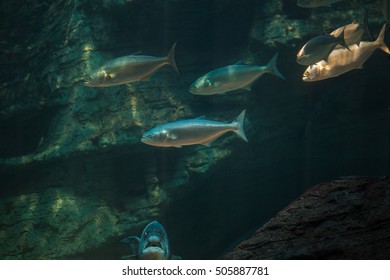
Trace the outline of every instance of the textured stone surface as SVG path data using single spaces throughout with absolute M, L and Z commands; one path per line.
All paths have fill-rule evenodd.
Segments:
M 56 1 L 1 1 L 0 38 L 0 210 L 0 236 L 2 243 L 0 258 L 118 258 L 128 252 L 120 253 L 112 248 L 125 234 L 139 234 L 145 224 L 154 219 L 161 219 L 170 234 L 174 253 L 184 258 L 214 258 L 239 236 L 266 221 L 314 182 L 344 175 L 368 174 L 377 176 L 389 174 L 389 138 L 390 98 L 386 91 L 388 66 L 383 55 L 375 53 L 367 64 L 371 72 L 360 70 L 339 79 L 317 84 L 303 84 L 299 78 L 304 69 L 295 63 L 295 54 L 305 39 L 333 26 L 323 19 L 334 13 L 331 24 L 345 24 L 362 15 L 361 7 L 352 7 L 352 12 L 341 14 L 348 7 L 346 3 L 310 12 L 290 6 L 291 1 L 234 1 L 185 0 L 123 1 L 62 0 Z M 209 148 L 198 146 L 175 149 L 158 149 L 144 145 L 139 140 L 143 132 L 160 123 L 204 115 L 208 118 L 228 122 L 233 120 L 242 109 L 247 109 L 246 127 L 249 143 L 245 143 L 232 133 L 220 138 Z M 108 88 L 87 88 L 80 85 L 85 75 L 108 59 L 139 52 L 163 57 L 174 41 L 178 42 L 176 56 L 180 74 L 167 67 L 155 74 L 149 81 Z M 288 81 L 266 75 L 254 83 L 251 94 L 245 91 L 221 96 L 200 97 L 189 94 L 188 87 L 196 78 L 212 69 L 241 60 L 252 64 L 265 65 L 276 51 L 280 52 L 278 66 Z M 376 8 L 370 8 L 370 19 L 374 33 L 379 31 L 380 13 Z M 188 246 L 188 236 L 198 236 Z M 209 236 L 220 236 L 217 241 Z
M 311 188 L 296 200 L 281 211 L 261 228 L 249 239 L 241 243 L 231 252 L 226 255 L 226 259 L 388 259 L 390 255 L 390 180 L 386 178 L 354 177 L 345 177 L 338 180 L 319 184 Z
M 0 203 L 1 233 L 2 245 L 0 258 L 66 258 L 97 247 L 109 238 L 126 234 L 161 216 L 160 209 L 180 187 L 191 184 L 191 176 L 205 173 L 220 160 L 229 156 L 233 151 L 226 145 L 235 137 L 230 136 L 211 149 L 200 147 L 177 152 L 158 151 L 139 142 L 143 132 L 158 124 L 183 118 L 198 117 L 190 107 L 187 81 L 167 67 L 154 75 L 149 81 L 102 89 L 82 87 L 84 76 L 108 59 L 137 52 L 164 57 L 177 36 L 161 38 L 166 32 L 159 32 L 162 28 L 175 29 L 160 11 L 165 8 L 169 14 L 181 8 L 176 1 L 108 1 L 62 0 L 53 2 L 24 1 L 23 3 L 6 1 L 0 3 L 4 16 L 0 30 L 1 37 L 0 50 L 1 73 L 0 82 L 0 175 L 3 195 Z M 233 121 L 235 114 L 227 118 L 219 116 L 220 121 Z M 215 6 L 215 10 L 224 12 L 225 4 Z M 184 44 L 179 42 L 177 50 L 179 56 Z M 164 167 L 164 158 L 174 161 Z M 182 62 L 179 57 L 178 62 L 180 69 Z

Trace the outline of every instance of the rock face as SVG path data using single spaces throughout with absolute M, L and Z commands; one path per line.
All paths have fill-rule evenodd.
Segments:
M 1 2 L 0 37 L 0 246 L 0 259 L 116 258 L 129 253 L 119 248 L 119 240 L 127 235 L 139 235 L 144 225 L 157 218 L 165 227 L 170 237 L 173 253 L 187 259 L 214 259 L 242 234 L 263 223 L 314 183 L 347 175 L 383 176 L 390 173 L 389 156 L 390 151 L 388 67 L 383 55 L 375 53 L 366 64 L 371 71 L 360 70 L 350 75 L 317 84 L 302 84 L 300 77 L 304 69 L 295 63 L 295 55 L 305 40 L 320 32 L 362 19 L 363 9 L 346 1 L 330 9 L 325 8 L 310 12 L 298 8 L 286 0 L 263 1 L 157 0 L 146 1 L 140 0 L 62 0 L 54 1 L 17 0 Z M 209 119 L 231 122 L 243 109 L 247 109 L 246 128 L 249 143 L 245 143 L 232 133 L 224 135 L 209 148 L 196 146 L 179 149 L 160 149 L 139 143 L 141 135 L 155 125 L 180 119 L 205 116 Z M 176 59 L 180 74 L 166 66 L 148 80 L 109 88 L 87 88 L 81 83 L 89 73 L 109 59 L 140 52 L 145 55 L 164 56 L 176 41 Z M 199 76 L 213 69 L 241 61 L 264 66 L 275 53 L 279 52 L 278 67 L 288 81 L 265 75 L 253 84 L 252 91 L 205 97 L 191 95 L 187 88 Z M 371 26 L 378 34 L 382 17 L 377 7 L 369 5 Z M 189 245 L 189 236 L 197 236 Z
M 390 180 L 386 178 L 354 177 L 346 177 L 327 183 L 322 183 L 313 187 L 284 209 L 262 227 L 249 239 L 241 243 L 231 252 L 226 255 L 226 259 L 388 259 L 390 255 Z

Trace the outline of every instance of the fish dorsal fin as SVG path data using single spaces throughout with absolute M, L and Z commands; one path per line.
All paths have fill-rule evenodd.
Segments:
M 236 65 L 240 65 L 245 64 L 242 59 L 241 59 L 237 61 L 233 64 Z
M 251 91 L 251 86 L 249 85 L 245 87 L 242 89 L 249 91 Z
M 140 238 L 136 236 L 129 236 L 125 238 L 120 241 L 122 243 L 128 244 L 137 243 L 139 244 L 140 240 Z
M 133 56 L 134 55 L 138 55 L 142 53 L 142 51 L 140 50 L 137 51 L 131 54 Z
M 176 148 L 182 148 L 182 146 L 173 146 Z
M 201 115 L 203 116 L 200 116 L 194 119 L 205 119 L 205 115 Z
M 168 136 L 167 137 L 172 140 L 174 140 L 178 139 L 177 135 L 172 133 L 173 134 L 170 133 L 166 135 Z

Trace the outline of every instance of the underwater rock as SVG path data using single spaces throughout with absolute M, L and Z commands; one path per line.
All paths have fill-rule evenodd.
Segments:
M 234 250 L 226 255 L 225 259 L 388 259 L 390 252 L 390 202 L 389 198 L 390 192 L 390 179 L 386 178 L 360 177 L 344 177 L 334 181 L 319 184 L 311 188 L 296 200 L 289 205 L 263 226 L 249 239 L 240 243 Z
M 322 32 L 324 27 L 334 30 L 334 23 L 347 24 L 364 12 L 359 8 L 344 11 L 348 1 L 337 6 L 336 15 L 329 9 L 310 11 L 296 7 L 295 1 L 247 1 L 171 0 L 103 0 L 62 0 L 54 1 L 3 1 L 0 28 L 0 218 L 0 259 L 117 258 L 126 253 L 112 249 L 127 235 L 138 234 L 147 223 L 155 219 L 161 220 L 172 235 L 173 247 L 184 258 L 214 258 L 239 235 L 258 224 L 260 215 L 265 220 L 300 194 L 306 186 L 323 179 L 336 178 L 342 174 L 368 174 L 378 176 L 389 173 L 388 154 L 389 96 L 386 89 L 387 67 L 373 54 L 370 69 L 377 69 L 372 77 L 362 73 L 356 78 L 331 81 L 326 85 L 303 85 L 300 79 L 301 71 L 295 61 L 296 47 L 307 38 Z M 210 148 L 199 146 L 165 149 L 143 145 L 140 141 L 142 134 L 158 124 L 203 116 L 218 121 L 233 120 L 245 107 L 247 111 L 246 128 L 248 143 L 241 142 L 236 135 L 228 134 L 215 141 Z M 176 40 L 179 75 L 168 68 L 157 72 L 150 80 L 105 89 L 82 87 L 85 76 L 111 59 L 136 53 L 164 56 Z M 199 76 L 213 69 L 234 63 L 241 59 L 253 65 L 264 65 L 277 50 L 280 54 L 278 65 L 287 82 L 268 75 L 254 83 L 251 94 L 239 92 L 224 96 L 193 96 L 187 91 L 190 84 Z M 370 8 L 370 23 L 377 23 L 377 18 Z M 199 236 L 189 244 L 187 236 Z M 209 236 L 222 236 L 217 241 Z
M 90 88 L 82 86 L 86 75 L 109 59 L 138 52 L 165 55 L 176 38 L 169 39 L 150 35 L 160 32 L 164 15 L 160 13 L 165 4 L 161 1 L 115 1 L 62 0 L 51 3 L 32 1 L 15 1 L 1 4 L 4 16 L 0 30 L 0 114 L 0 174 L 1 182 L 0 217 L 1 221 L 0 240 L 5 241 L 0 251 L 0 259 L 55 259 L 76 256 L 86 257 L 83 253 L 99 246 L 111 238 L 120 238 L 161 215 L 161 208 L 169 202 L 181 186 L 190 185 L 193 176 L 207 173 L 217 162 L 231 155 L 231 148 L 220 145 L 205 151 L 202 146 L 183 151 L 161 150 L 145 147 L 140 141 L 143 132 L 164 122 L 199 116 L 195 114 L 188 101 L 192 95 L 185 96 L 189 84 L 170 69 L 160 71 L 149 80 L 105 89 Z M 185 49 L 179 41 L 177 49 L 179 54 Z M 240 112 L 238 108 L 229 118 Z M 169 1 L 173 6 L 181 3 Z M 120 258 L 119 254 L 110 258 Z M 222 116 L 217 120 L 226 120 Z
M 364 8 L 369 9 L 369 20 L 370 24 L 381 24 L 383 20 L 380 14 L 380 9 L 375 1 L 365 1 L 364 5 L 355 4 L 350 1 L 329 7 L 317 9 L 305 9 L 297 6 L 296 1 L 282 0 L 274 0 L 258 6 L 259 10 L 255 13 L 260 16 L 256 17 L 250 36 L 251 42 L 253 49 L 257 45 L 264 45 L 269 47 L 282 46 L 288 46 L 293 47 L 298 46 L 302 47 L 306 39 L 331 31 L 336 28 L 352 22 L 355 20 L 363 24 L 364 12 Z

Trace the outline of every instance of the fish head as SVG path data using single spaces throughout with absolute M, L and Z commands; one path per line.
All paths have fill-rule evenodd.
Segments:
M 166 146 L 167 143 L 169 139 L 169 133 L 166 129 L 161 126 L 157 126 L 143 134 L 141 138 L 141 142 L 142 142 L 149 145 L 156 146 Z
M 167 234 L 163 226 L 157 221 L 153 221 L 147 225 L 143 231 L 142 235 L 140 239 L 139 250 L 139 257 L 142 259 L 168 259 L 170 255 L 169 247 L 169 243 Z
M 306 44 L 305 46 L 301 48 L 299 52 L 297 54 L 296 59 L 297 63 L 301 64 L 302 65 L 307 65 L 306 59 L 307 61 L 308 56 L 305 52 L 305 48 Z
M 105 85 L 106 83 L 112 79 L 112 76 L 103 69 L 99 69 L 86 78 L 85 79 L 84 85 L 86 86 L 93 87 L 100 87 Z
M 197 95 L 208 94 L 213 93 L 217 85 L 216 83 L 213 83 L 206 75 L 199 78 L 194 82 L 191 85 L 189 89 L 190 93 Z

